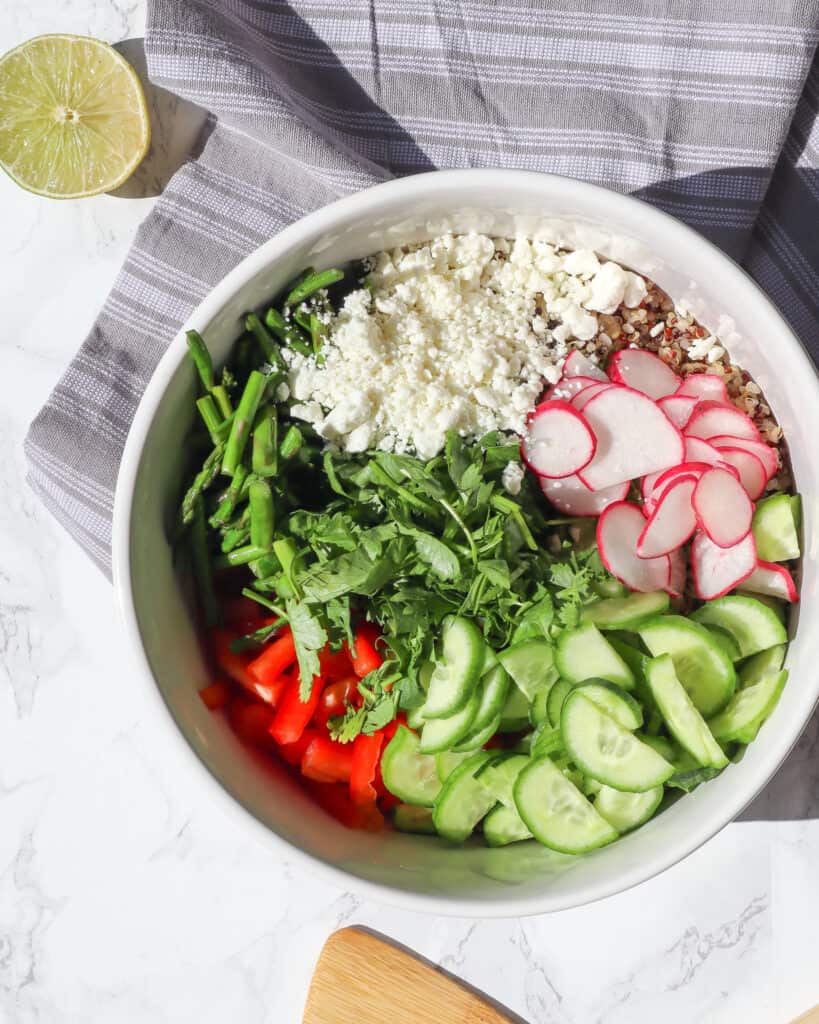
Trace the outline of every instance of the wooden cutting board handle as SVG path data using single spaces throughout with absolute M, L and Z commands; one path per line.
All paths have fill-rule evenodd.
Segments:
M 399 947 L 362 929 L 346 928 L 331 935 L 324 946 L 313 976 L 304 1013 L 303 1024 L 511 1024 L 513 1018 L 503 1014 L 483 998 L 458 983 L 436 968 L 409 954 Z

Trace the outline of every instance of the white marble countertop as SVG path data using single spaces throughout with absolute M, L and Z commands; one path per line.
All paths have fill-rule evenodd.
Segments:
M 298 1024 L 314 959 L 326 937 L 341 924 L 364 923 L 400 940 L 488 993 L 533 1024 L 736 1022 L 782 1024 L 819 1001 L 819 822 L 770 821 L 732 825 L 686 862 L 636 890 L 584 909 L 547 917 L 505 921 L 434 920 L 379 906 L 319 882 L 239 833 L 176 768 L 176 754 L 160 742 L 138 686 L 117 620 L 110 586 L 26 490 L 21 446 L 26 427 L 92 323 L 151 199 L 103 198 L 55 204 L 21 192 L 5 179 L 0 180 L 0 304 L 4 319 L 0 342 L 4 386 L 0 408 L 0 658 L 0 1021 L 14 1022 L 258 1024 Z M 143 0 L 42 0 L 0 9 L 0 52 L 42 31 L 89 33 L 114 42 L 143 35 Z

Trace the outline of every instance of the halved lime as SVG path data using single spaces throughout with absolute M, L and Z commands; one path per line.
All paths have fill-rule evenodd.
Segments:
M 96 39 L 71 35 L 43 35 L 27 41 L 0 58 L 0 165 L 19 185 L 40 195 L 57 198 L 79 198 L 112 190 L 124 182 L 138 166 L 150 145 L 150 124 L 142 86 L 134 70 L 113 47 Z

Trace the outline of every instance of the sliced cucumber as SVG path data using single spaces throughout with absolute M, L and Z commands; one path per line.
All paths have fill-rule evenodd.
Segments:
M 500 804 L 489 812 L 483 820 L 483 835 L 489 847 L 498 847 L 532 838 L 532 834 L 523 821 L 514 806 L 510 807 Z
M 595 810 L 620 833 L 624 833 L 640 826 L 650 819 L 654 814 L 662 799 L 664 792 L 663 785 L 640 793 L 627 793 L 602 785 L 594 801 Z
M 407 711 L 407 723 L 410 728 L 414 730 L 420 730 L 424 724 L 425 721 L 423 713 L 423 706 L 414 708 Z
M 707 717 L 717 713 L 728 701 L 736 688 L 736 674 L 731 660 L 703 625 L 681 616 L 666 615 L 650 620 L 639 629 L 639 634 L 653 656 L 671 654 L 677 676 L 699 711 Z
M 579 685 L 577 689 L 596 704 L 622 727 L 631 731 L 638 729 L 643 725 L 643 713 L 640 704 L 626 691 L 614 684 L 604 680 L 587 682 Z
M 480 693 L 480 703 L 472 727 L 473 731 L 483 730 L 487 724 L 500 715 L 504 707 L 511 684 L 509 676 L 501 664 L 496 662 L 481 678 L 479 683 Z
M 769 607 L 752 597 L 736 595 L 730 595 L 705 603 L 691 616 L 695 621 L 710 627 L 716 627 L 728 633 L 737 645 L 741 657 L 747 657 L 774 646 L 786 643 L 787 635 L 784 625 Z
M 438 834 L 453 842 L 462 842 L 467 839 L 476 826 L 497 801 L 476 777 L 477 772 L 492 756 L 489 752 L 480 751 L 471 755 L 451 773 L 445 782 L 436 800 L 433 811 L 433 821 Z
M 565 699 L 573 688 L 572 684 L 563 679 L 559 679 L 551 688 L 547 700 L 547 715 L 549 723 L 555 728 L 559 728 L 562 708 Z
M 516 686 L 510 686 L 501 714 L 501 721 L 498 731 L 503 733 L 508 732 L 516 732 L 526 729 L 529 724 L 529 704 L 523 692 Z
M 557 674 L 554 665 L 554 652 L 551 644 L 547 640 L 532 639 L 515 645 L 498 654 L 499 661 L 529 701 L 533 699 L 536 691 L 542 684 L 552 682 Z
M 778 645 L 759 653 L 748 659 L 741 667 L 739 671 L 739 681 L 741 687 L 747 687 L 759 682 L 765 677 L 780 671 L 784 663 L 786 649 L 785 645 Z
M 644 679 L 645 665 L 648 657 L 634 644 L 619 637 L 608 636 L 607 640 L 617 653 L 628 666 L 638 684 Z
M 468 619 L 458 616 L 449 616 L 443 623 L 441 656 L 432 673 L 423 713 L 426 720 L 449 717 L 464 708 L 472 696 L 485 660 L 486 645 L 476 625 Z
M 676 756 L 678 752 L 673 745 L 667 738 L 657 735 L 647 735 L 642 737 L 643 741 L 654 749 L 666 760 L 676 766 Z
M 420 744 L 420 752 L 424 754 L 431 754 L 450 749 L 460 742 L 470 731 L 480 703 L 480 695 L 474 691 L 467 704 L 458 711 L 445 718 L 435 718 L 426 720 L 422 728 Z
M 529 762 L 530 758 L 522 754 L 503 754 L 489 761 L 476 775 L 481 784 L 491 792 L 497 801 L 508 807 L 515 808 L 513 789 L 518 775 Z
M 399 804 L 395 809 L 393 816 L 393 823 L 399 831 L 411 833 L 436 835 L 436 831 L 432 817 L 432 812 L 430 808 L 406 804 Z
M 532 734 L 530 752 L 533 757 L 565 755 L 565 745 L 560 727 L 552 727 L 547 722 Z
M 613 598 L 624 597 L 629 594 L 627 587 L 619 581 L 612 577 L 595 581 L 591 583 L 591 588 L 595 594 L 602 598 Z
M 678 789 L 688 794 L 704 783 L 712 780 L 720 774 L 720 769 L 698 767 L 689 769 L 679 768 L 666 784 L 670 788 Z
M 630 690 L 634 685 L 634 677 L 630 669 L 593 624 L 587 624 L 563 634 L 558 643 L 555 661 L 561 677 L 568 682 L 577 683 L 594 678 L 606 679 Z
M 752 597 L 756 600 L 764 604 L 774 612 L 781 622 L 785 623 L 787 618 L 786 611 L 786 605 L 782 600 L 768 595 L 754 593 L 747 591 L 740 585 L 735 592 L 739 595 Z
M 501 721 L 499 713 L 495 718 L 489 721 L 480 731 L 476 731 L 474 726 L 467 735 L 451 749 L 455 752 L 470 752 L 478 749 L 484 746 L 495 734 L 498 731 Z
M 643 593 L 633 593 L 626 597 L 615 597 L 598 601 L 583 608 L 583 621 L 591 623 L 601 630 L 615 629 L 628 630 L 635 628 L 645 620 L 668 610 L 670 601 L 669 595 L 663 591 Z
M 660 785 L 673 774 L 674 767 L 654 750 L 616 722 L 595 703 L 584 695 L 582 687 L 577 687 L 565 700 L 561 715 L 561 729 L 566 747 L 572 759 L 584 774 L 616 789 L 631 792 L 642 792 Z
M 434 757 L 421 753 L 419 738 L 409 729 L 400 724 L 394 736 L 385 749 L 382 757 L 381 766 L 384 783 L 389 791 L 399 799 L 408 804 L 431 807 L 441 788 L 441 783 L 438 777 Z
M 734 741 L 747 744 L 754 740 L 765 720 L 770 716 L 780 697 L 788 676 L 787 670 L 766 675 L 759 681 L 738 691 L 723 711 L 709 721 L 708 725 L 715 738 L 721 742 Z
M 738 645 L 733 636 L 723 629 L 717 626 L 705 624 L 714 639 L 722 648 L 730 659 L 734 662 L 741 660 L 742 656 Z
M 798 500 L 785 493 L 779 493 L 757 502 L 752 525 L 752 529 L 757 549 L 757 557 L 764 561 L 779 562 L 797 558 L 801 555 L 797 531 L 798 517 Z
M 514 791 L 516 806 L 522 820 L 537 840 L 551 849 L 570 854 L 579 854 L 601 847 L 615 840 L 619 834 L 595 809 L 582 793 L 548 757 L 531 761 L 518 776 Z
M 436 754 L 434 758 L 436 767 L 436 771 L 441 782 L 445 782 L 446 780 L 458 766 L 469 758 L 472 752 L 455 752 L 446 750 Z
M 670 655 L 666 654 L 650 660 L 647 667 L 647 679 L 655 700 L 671 733 L 680 745 L 687 750 L 699 765 L 705 768 L 722 769 L 728 762 L 727 758 L 675 672 L 675 663 Z
M 540 725 L 548 721 L 547 703 L 549 694 L 555 682 L 548 685 L 541 686 L 534 695 L 529 711 L 529 715 L 530 723 L 534 726 Z

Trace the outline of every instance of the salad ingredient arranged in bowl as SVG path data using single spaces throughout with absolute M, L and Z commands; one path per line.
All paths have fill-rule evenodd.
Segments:
M 438 237 L 323 271 L 305 270 L 268 304 L 245 315 L 243 332 L 218 372 L 199 333 L 188 331 L 189 351 L 199 379 L 199 426 L 188 442 L 199 454 L 178 515 L 177 539 L 189 555 L 215 676 L 201 695 L 247 745 L 290 766 L 322 808 L 348 827 L 436 834 L 457 844 L 478 833 L 491 848 L 533 839 L 562 854 L 587 853 L 642 825 L 741 757 L 775 707 L 785 685 L 786 609 L 798 599 L 799 517 L 783 435 L 760 389 L 717 339 L 645 277 L 590 250 L 471 233 Z

